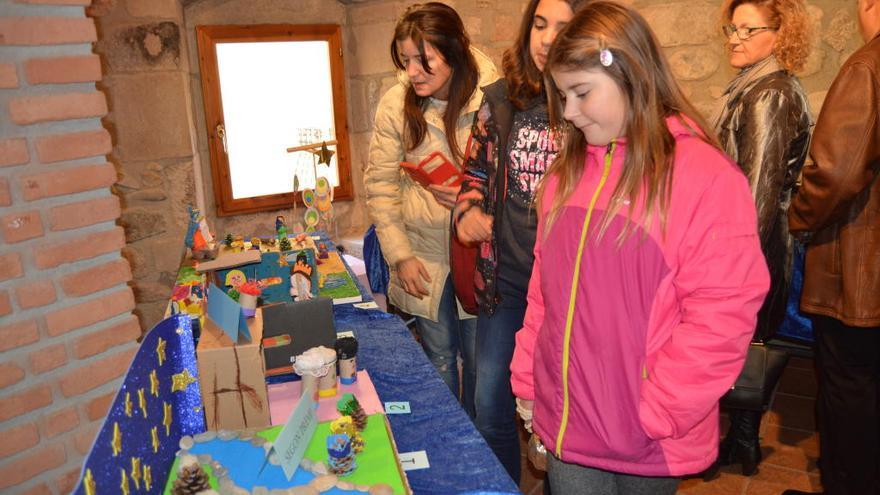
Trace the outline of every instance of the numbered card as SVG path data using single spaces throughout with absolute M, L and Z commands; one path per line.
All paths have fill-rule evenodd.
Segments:
M 386 414 L 407 414 L 411 413 L 410 406 L 409 402 L 405 401 L 399 402 L 385 402 L 385 410 Z
M 422 451 L 418 451 L 402 453 L 399 454 L 400 463 L 404 471 L 408 471 L 422 469 L 426 469 L 430 467 L 426 453 L 423 449 Z
M 370 302 L 354 303 L 353 306 L 360 309 L 373 309 L 378 308 L 378 305 L 373 301 L 368 301 Z

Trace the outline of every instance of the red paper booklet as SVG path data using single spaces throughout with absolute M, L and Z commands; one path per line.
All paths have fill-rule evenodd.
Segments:
M 440 151 L 435 151 L 430 154 L 417 165 L 407 162 L 401 162 L 401 167 L 408 172 L 411 178 L 426 188 L 432 184 L 455 187 L 461 184 L 462 180 L 462 175 L 458 168 Z

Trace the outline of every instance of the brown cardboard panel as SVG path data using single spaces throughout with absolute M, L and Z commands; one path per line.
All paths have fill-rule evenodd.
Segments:
M 270 419 L 267 389 L 265 379 L 265 366 L 261 347 L 262 335 L 262 314 L 258 308 L 255 318 L 248 319 L 248 326 L 252 337 L 252 341 L 247 341 L 242 337 L 234 346 L 229 337 L 208 318 L 206 317 L 197 352 L 201 389 L 208 430 L 238 430 L 246 428 L 262 428 L 270 425 Z

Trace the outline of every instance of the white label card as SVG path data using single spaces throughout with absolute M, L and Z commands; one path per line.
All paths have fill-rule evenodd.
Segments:
M 350 337 L 354 338 L 355 337 L 353 332 L 351 331 L 340 331 L 342 332 L 337 332 L 337 338 Z
M 386 414 L 407 414 L 411 413 L 410 404 L 406 401 L 399 402 L 385 402 L 385 410 Z
M 312 395 L 308 390 L 302 396 L 296 408 L 289 417 L 287 422 L 276 439 L 272 448 L 279 458 L 281 466 L 288 481 L 292 478 L 297 469 L 317 426 L 317 418 Z
M 422 451 L 418 451 L 402 453 L 399 454 L 400 463 L 404 471 L 408 471 L 422 469 L 426 469 L 430 467 L 426 453 L 423 449 Z
M 378 305 L 373 301 L 368 301 L 370 302 L 354 303 L 353 306 L 360 309 L 373 309 L 378 308 Z

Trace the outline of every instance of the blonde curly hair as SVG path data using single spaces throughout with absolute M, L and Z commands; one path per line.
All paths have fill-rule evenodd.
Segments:
M 812 44 L 812 32 L 804 1 L 800 0 L 725 0 L 722 9 L 722 24 L 730 23 L 734 10 L 741 5 L 750 4 L 760 9 L 767 19 L 769 25 L 776 28 L 777 36 L 773 52 L 779 62 L 788 73 L 795 73 L 803 68 L 810 53 Z

